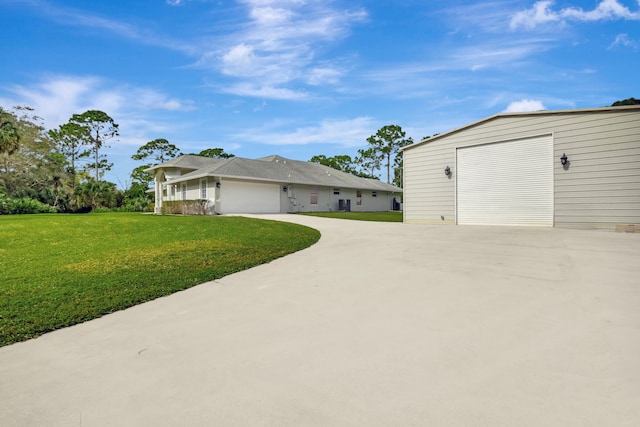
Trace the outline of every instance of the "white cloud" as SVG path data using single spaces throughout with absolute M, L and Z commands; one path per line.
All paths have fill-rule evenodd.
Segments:
M 625 6 L 621 4 L 616 0 L 602 0 L 594 10 L 590 11 L 585 11 L 580 8 L 571 7 L 563 10 L 561 13 L 563 17 L 570 18 L 581 21 L 588 21 L 611 20 L 619 19 L 636 20 L 640 19 L 640 12 L 632 12 Z
M 238 140 L 271 145 L 296 145 L 319 144 L 335 144 L 344 147 L 358 147 L 366 144 L 366 138 L 372 134 L 371 130 L 380 127 L 369 117 L 357 117 L 353 119 L 326 119 L 312 126 L 299 127 L 292 131 L 280 131 L 271 127 L 245 130 L 235 135 Z M 290 127 L 285 123 L 279 123 L 277 127 Z
M 563 23 L 568 20 L 581 21 L 591 21 L 614 20 L 622 19 L 627 20 L 640 20 L 640 11 L 632 11 L 617 0 L 601 0 L 596 7 L 592 10 L 587 11 L 578 7 L 569 7 L 558 10 L 553 10 L 552 7 L 554 3 L 552 0 L 541 0 L 534 3 L 531 8 L 518 12 L 512 16 L 510 23 L 511 29 L 516 29 L 520 27 L 527 29 L 532 29 L 540 25 L 556 22 Z
M 29 86 L 18 85 L 6 88 L 6 91 L 13 94 L 12 98 L 2 99 L 3 104 L 18 105 L 26 105 L 34 108 L 37 114 L 45 119 L 45 125 L 50 129 L 66 122 L 73 114 L 80 113 L 92 109 L 98 109 L 106 112 L 113 117 L 131 111 L 138 112 L 163 110 L 174 111 L 178 110 L 185 111 L 194 109 L 194 104 L 190 100 L 184 101 L 169 97 L 155 90 L 142 87 L 134 87 L 127 85 L 115 85 L 108 81 L 96 77 L 55 75 L 45 77 L 40 81 Z
M 616 46 L 620 46 L 630 48 L 637 48 L 639 44 L 638 42 L 630 38 L 628 34 L 624 33 L 626 34 L 621 34 L 617 35 L 614 41 L 609 47 L 609 49 L 612 49 L 616 47 Z
M 519 101 L 511 102 L 507 108 L 504 112 L 523 112 L 540 111 L 546 109 L 542 102 L 538 100 L 523 99 Z
M 298 100 L 308 97 L 307 93 L 286 88 L 276 87 L 269 85 L 262 85 L 249 82 L 242 82 L 222 87 L 221 91 L 230 94 L 249 97 L 256 97 L 265 99 L 288 100 Z
M 331 84 L 338 84 L 340 77 L 345 73 L 341 70 L 330 66 L 319 66 L 308 70 L 306 77 L 307 83 L 314 86 L 324 84 L 326 83 Z
M 550 7 L 553 2 L 550 0 L 543 0 L 535 3 L 531 9 L 526 10 L 516 13 L 512 18 L 509 26 L 513 29 L 519 27 L 523 27 L 530 29 L 540 24 L 559 21 L 560 19 L 558 14 L 550 10 Z
M 32 10 L 43 15 L 50 20 L 59 24 L 67 26 L 84 27 L 101 34 L 107 32 L 128 39 L 134 40 L 149 45 L 162 47 L 190 54 L 194 54 L 194 48 L 192 42 L 183 43 L 154 32 L 145 27 L 141 27 L 122 20 L 111 19 L 85 10 L 67 7 L 61 7 L 49 2 L 32 0 L 17 0 L 30 6 Z M 167 4 L 178 5 L 186 0 L 167 0 Z
M 318 50 L 335 41 L 345 37 L 354 23 L 363 21 L 368 15 L 362 10 L 344 10 L 333 8 L 325 2 L 311 2 L 291 0 L 239 0 L 247 9 L 247 21 L 238 25 L 239 30 L 224 35 L 215 45 L 222 45 L 220 49 L 213 50 L 209 49 L 202 52 L 198 65 L 216 69 L 237 82 L 224 88 L 225 92 L 243 96 L 275 97 L 277 99 L 296 99 L 301 97 L 301 91 L 289 89 L 294 82 L 313 85 L 326 84 L 337 84 L 342 73 L 337 67 L 319 57 Z

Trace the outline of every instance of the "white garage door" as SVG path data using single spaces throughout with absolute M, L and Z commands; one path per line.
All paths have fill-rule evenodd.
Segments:
M 227 214 L 232 213 L 280 213 L 280 186 L 276 184 L 240 181 L 222 180 L 220 191 L 219 212 Z
M 457 224 L 512 225 L 528 225 L 553 226 L 553 142 L 552 135 L 540 137 L 462 148 L 457 148 Z

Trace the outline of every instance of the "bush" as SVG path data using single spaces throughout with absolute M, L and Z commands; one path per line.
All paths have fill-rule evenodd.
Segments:
M 162 213 L 165 214 L 198 215 L 203 215 L 207 214 L 207 208 L 208 200 L 202 199 L 196 200 L 165 201 L 164 200 L 162 207 Z
M 11 199 L 0 199 L 0 214 L 27 214 L 50 213 L 55 213 L 56 209 L 37 200 L 24 197 L 23 198 Z

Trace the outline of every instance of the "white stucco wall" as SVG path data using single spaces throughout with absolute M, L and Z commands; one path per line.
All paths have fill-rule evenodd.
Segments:
M 361 212 L 384 211 L 392 210 L 392 201 L 394 197 L 399 201 L 401 196 L 400 193 L 392 193 L 381 191 L 376 191 L 376 197 L 373 196 L 374 191 L 370 190 L 361 190 L 361 205 L 357 204 L 357 190 L 348 188 L 326 187 L 316 187 L 318 190 L 318 203 L 314 205 L 311 204 L 311 192 L 312 186 L 295 184 L 291 186 L 293 191 L 290 197 L 291 204 L 289 212 L 302 212 L 339 211 L 339 199 L 350 200 L 350 205 L 351 211 Z M 334 194 L 335 190 L 338 190 L 339 194 Z

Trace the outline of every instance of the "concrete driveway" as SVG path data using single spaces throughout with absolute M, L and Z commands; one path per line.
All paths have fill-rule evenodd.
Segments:
M 0 425 L 6 426 L 582 426 L 635 426 L 640 424 L 640 235 L 553 229 L 407 225 L 289 216 L 265 216 L 309 225 L 323 232 L 318 245 L 268 264 L 27 342 L 0 348 Z

